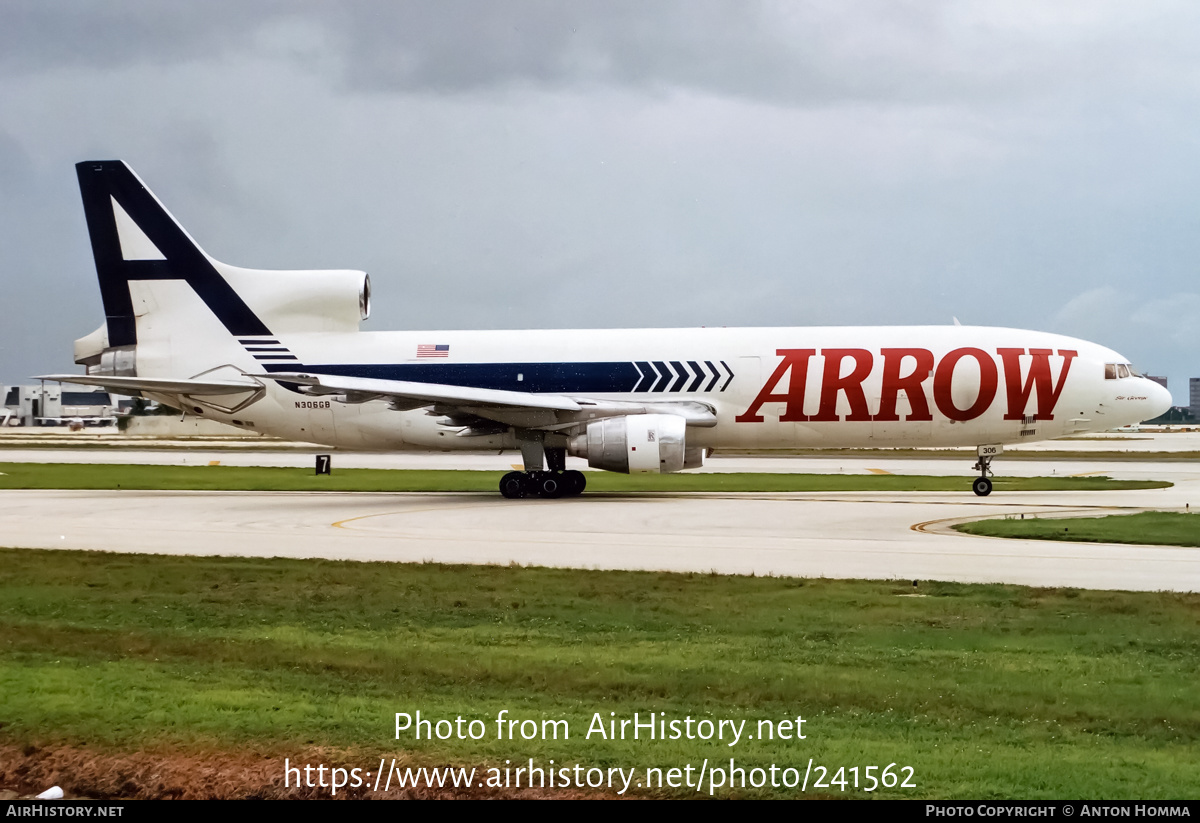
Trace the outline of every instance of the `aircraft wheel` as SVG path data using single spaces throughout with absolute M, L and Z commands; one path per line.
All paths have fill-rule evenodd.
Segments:
M 564 471 L 563 477 L 567 489 L 566 494 L 570 496 L 576 496 L 582 493 L 586 486 L 586 477 L 583 472 L 575 470 Z
M 976 477 L 973 482 L 972 487 L 975 494 L 981 497 L 987 496 L 991 493 L 993 485 L 991 479 L 986 477 Z
M 558 498 L 567 493 L 568 487 L 564 479 L 563 475 L 555 472 L 545 472 L 536 482 L 538 491 L 543 497 L 550 498 Z
M 503 497 L 510 499 L 517 499 L 522 498 L 525 494 L 525 479 L 522 473 L 518 472 L 509 472 L 502 477 L 499 485 L 499 489 Z

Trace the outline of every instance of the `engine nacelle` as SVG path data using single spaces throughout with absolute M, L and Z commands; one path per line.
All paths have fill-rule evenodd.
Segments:
M 669 414 L 640 414 L 605 419 L 589 423 L 585 434 L 573 437 L 567 449 L 572 455 L 586 458 L 590 467 L 621 473 L 666 473 L 701 467 L 703 463 L 704 448 L 686 448 L 686 420 L 681 416 Z

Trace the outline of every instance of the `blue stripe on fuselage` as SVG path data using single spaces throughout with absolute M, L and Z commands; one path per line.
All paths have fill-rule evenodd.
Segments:
M 306 373 L 363 378 L 417 382 L 536 393 L 623 393 L 632 391 L 640 376 L 633 362 L 616 362 L 504 363 L 443 363 L 367 364 L 304 364 L 302 368 Z M 267 372 L 297 371 L 296 363 L 262 365 Z

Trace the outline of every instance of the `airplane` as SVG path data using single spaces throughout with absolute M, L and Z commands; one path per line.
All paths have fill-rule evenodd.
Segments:
M 591 468 L 624 473 L 666 473 L 700 468 L 710 450 L 885 447 L 968 447 L 976 450 L 974 494 L 991 493 L 992 461 L 1008 445 L 1115 428 L 1158 416 L 1172 405 L 1166 389 L 1140 375 L 1123 356 L 1098 344 L 1050 333 L 991 327 L 947 326 L 440 331 L 361 331 L 372 299 L 369 275 L 351 270 L 265 271 L 230 266 L 207 255 L 123 161 L 86 161 L 76 167 L 106 320 L 98 330 L 75 342 L 75 359 L 88 373 L 43 377 L 143 396 L 193 415 L 253 431 L 350 450 L 520 450 L 523 468 L 501 476 L 498 489 L 505 498 L 574 496 L 585 490 L 585 475 L 566 468 L 566 455 L 585 458 Z

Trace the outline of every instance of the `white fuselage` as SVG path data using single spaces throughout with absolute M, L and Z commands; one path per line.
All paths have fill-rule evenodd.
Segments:
M 716 426 L 687 428 L 687 445 L 714 448 L 959 447 L 1026 442 L 1129 425 L 1159 414 L 1171 403 L 1164 389 L 1140 376 L 1106 377 L 1106 366 L 1128 362 L 1114 351 L 1086 341 L 1040 332 L 988 327 L 848 327 L 281 333 L 272 347 L 223 335 L 203 335 L 207 345 L 191 347 L 139 322 L 138 373 L 146 377 L 209 374 L 221 367 L 250 374 L 302 371 L 624 401 L 698 401 L 714 409 Z M 435 410 L 394 411 L 384 399 L 348 404 L 266 380 L 261 398 L 232 412 L 183 398 L 189 413 L 278 436 L 342 448 L 376 450 L 513 448 L 513 433 L 464 437 Z M 161 396 L 176 405 L 182 398 Z

